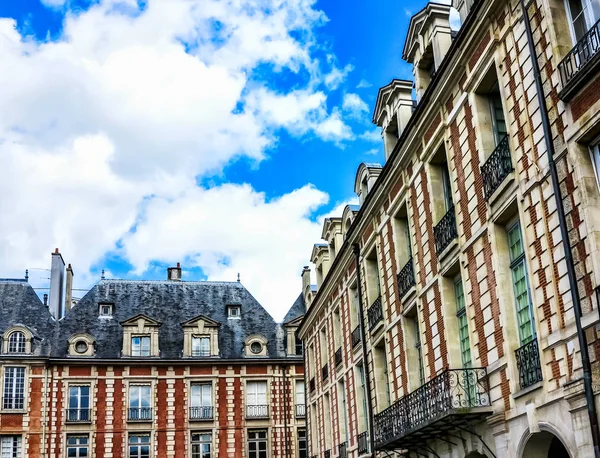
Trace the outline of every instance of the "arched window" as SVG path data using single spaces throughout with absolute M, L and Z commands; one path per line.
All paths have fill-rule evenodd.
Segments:
M 11 333 L 8 339 L 8 353 L 26 353 L 26 338 L 24 333 L 20 331 L 16 331 Z

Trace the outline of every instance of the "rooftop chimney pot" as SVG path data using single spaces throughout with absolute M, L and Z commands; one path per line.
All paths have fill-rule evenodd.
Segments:
M 59 252 L 57 247 L 51 257 L 51 269 L 50 284 L 49 305 L 50 311 L 57 321 L 62 318 L 63 308 L 64 271 L 65 269 L 65 264 L 61 254 Z
M 176 267 L 170 267 L 166 270 L 168 270 L 168 280 L 171 281 L 181 281 L 182 275 L 182 270 L 179 262 L 178 262 Z
M 44 306 L 48 306 L 48 294 L 45 293 L 43 296 L 43 302 Z

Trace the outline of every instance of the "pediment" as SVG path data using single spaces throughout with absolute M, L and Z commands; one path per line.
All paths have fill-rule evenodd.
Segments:
M 195 317 L 180 324 L 183 327 L 198 327 L 201 321 L 204 327 L 220 327 L 222 324 L 203 315 L 199 315 Z
M 302 321 L 304 317 L 304 315 L 302 315 L 298 317 L 285 323 L 284 322 L 284 327 L 294 327 L 299 326 Z
M 140 325 L 140 323 L 144 326 L 154 326 L 158 327 L 162 325 L 162 323 L 144 314 L 139 314 L 124 321 L 119 322 L 123 326 L 136 326 Z

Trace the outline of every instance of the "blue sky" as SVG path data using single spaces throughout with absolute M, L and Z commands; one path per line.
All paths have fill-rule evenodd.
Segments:
M 239 271 L 244 285 L 279 319 L 300 290 L 300 272 L 320 234 L 321 219 L 353 198 L 354 173 L 360 161 L 383 162 L 382 143 L 371 118 L 378 88 L 394 78 L 411 78 L 411 67 L 400 59 L 410 15 L 424 6 L 424 2 L 360 1 L 264 0 L 260 2 L 176 1 L 124 1 L 0 0 L 0 104 L 11 109 L 0 117 L 0 168 L 4 173 L 0 191 L 16 198 L 2 201 L 0 209 L 6 217 L 0 224 L 0 237 L 9 242 L 0 248 L 0 276 L 19 275 L 26 268 L 46 268 L 50 253 L 57 245 L 76 273 L 76 287 L 86 288 L 98 280 L 102 268 L 113 278 L 165 278 L 165 266 L 181 261 L 188 279 L 233 280 Z M 31 275 L 34 286 L 44 286 L 45 273 Z

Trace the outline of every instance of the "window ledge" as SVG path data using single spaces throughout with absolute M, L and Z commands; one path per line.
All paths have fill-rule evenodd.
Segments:
M 543 384 L 543 381 L 539 381 L 532 385 L 513 394 L 513 399 L 517 399 L 530 393 L 537 390 L 537 389 L 542 388 Z
M 559 98 L 564 102 L 568 102 L 575 97 L 578 92 L 597 75 L 597 71 L 600 66 L 600 53 L 597 53 L 590 61 L 586 63 L 580 71 L 568 82 L 565 85 L 558 94 Z
M 498 212 L 499 208 L 503 207 L 506 202 L 509 201 L 516 190 L 515 172 L 514 170 L 505 177 L 503 181 L 489 198 L 488 203 L 491 209 L 491 219 L 494 219 L 494 215 Z
M 28 412 L 24 409 L 2 409 L 1 411 L 0 409 L 0 413 L 5 414 L 12 414 L 23 415 L 27 413 Z
M 449 265 L 453 264 L 458 256 L 459 252 L 458 245 L 458 237 L 456 237 L 450 243 L 438 256 L 438 262 L 440 266 L 440 271 L 443 271 Z

